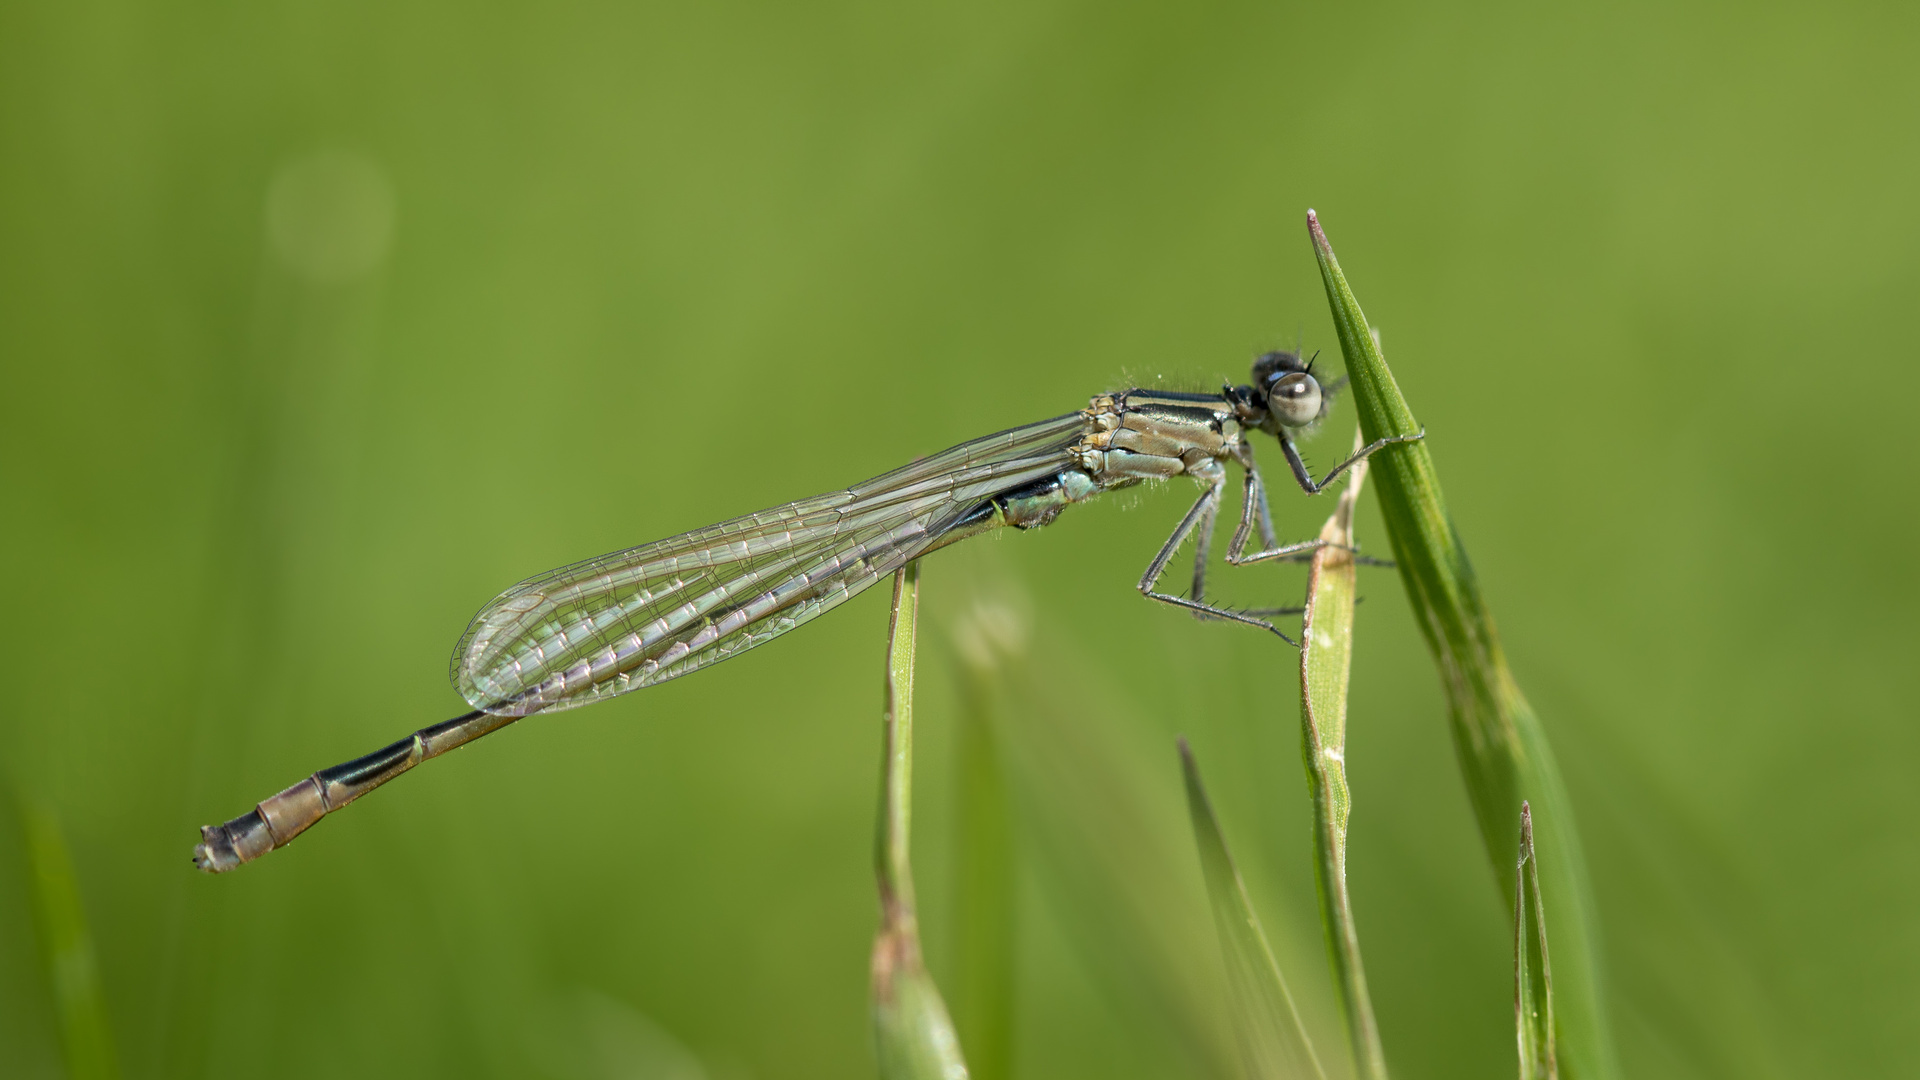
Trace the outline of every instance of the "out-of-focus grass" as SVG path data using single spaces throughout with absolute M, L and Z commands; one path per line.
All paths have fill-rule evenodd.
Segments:
M 58 819 L 47 807 L 24 802 L 18 806 L 35 912 L 35 922 L 53 993 L 69 1080 L 115 1080 L 120 1074 L 97 964 L 95 948 L 69 850 Z
M 1534 842 L 1530 807 L 1524 800 L 1521 808 L 1514 894 L 1514 1003 L 1520 1080 L 1557 1080 L 1558 1074 L 1553 985 L 1545 910 L 1541 898 L 1537 853 Z
M 1516 855 L 1511 824 L 1527 800 L 1537 809 L 1556 858 L 1546 894 L 1553 896 L 1563 969 L 1559 1018 L 1567 1072 L 1578 1080 L 1605 1080 L 1617 1074 L 1601 981 L 1596 913 L 1566 789 L 1543 729 L 1514 681 L 1473 570 L 1445 506 L 1428 440 L 1388 446 L 1369 460 L 1378 477 L 1379 501 L 1409 600 L 1436 661 L 1448 703 L 1454 747 L 1485 846 L 1503 890 L 1511 886 L 1505 871 Z M 1315 214 L 1309 210 L 1307 224 L 1352 384 L 1365 440 L 1411 435 L 1420 431 Z
M 1042 1075 L 1095 1077 L 1133 1070 L 1159 1075 L 1232 1076 L 1240 1067 L 1203 886 L 1192 873 L 1192 841 L 1178 775 L 1151 746 L 1162 730 L 1121 682 L 1086 678 L 1100 666 L 1087 649 L 1099 641 L 1062 634 L 1063 613 L 1032 609 L 1030 588 L 1007 579 L 1006 554 L 1030 538 L 1012 536 L 954 550 L 931 577 L 927 607 L 961 614 L 951 632 L 955 653 L 990 650 L 990 721 L 1008 798 L 1015 918 L 1011 931 L 1016 992 L 1013 1024 L 1016 1070 Z M 934 905 L 922 914 L 936 934 L 930 950 L 944 987 L 955 991 L 969 964 L 966 928 L 946 922 L 957 915 Z M 946 712 L 940 678 L 974 679 L 978 658 L 955 665 L 950 673 L 930 664 L 936 682 L 922 692 L 922 711 Z M 1070 1003 L 1088 993 L 1117 1026 L 1088 1028 Z M 966 773 L 954 768 L 948 792 L 932 791 L 934 806 L 967 806 Z M 968 863 L 966 851 L 954 850 L 940 868 L 963 897 L 970 888 L 956 877 Z M 950 993 L 971 1066 L 976 1064 L 964 999 Z M 944 740 L 968 737 L 937 722 L 924 731 L 937 755 Z M 948 685 L 961 703 L 974 691 Z
M 887 638 L 881 781 L 875 840 L 875 871 L 880 895 L 881 923 L 872 951 L 872 989 L 877 1052 L 882 1080 L 966 1080 L 968 1071 L 945 1004 L 923 961 L 910 860 L 913 754 L 913 702 L 917 636 L 919 564 L 915 561 L 895 573 Z
M 1157 751 L 1171 736 L 1122 681 L 1097 679 L 1099 638 L 1062 634 L 1069 613 L 1034 609 L 1029 588 L 1010 578 L 1005 557 L 1029 539 L 1012 535 L 954 549 L 930 578 L 927 612 L 956 612 L 945 618 L 959 663 L 927 666 L 934 682 L 922 691 L 922 707 L 937 717 L 984 691 L 1001 779 L 1006 788 L 1014 915 L 1008 941 L 1015 992 L 1011 1030 L 1016 1074 L 1092 1077 L 1138 1072 L 1155 1075 L 1236 1076 L 1241 1064 L 1204 883 L 1193 873 L 1193 837 L 1178 774 Z M 964 922 L 969 913 L 935 904 L 922 911 L 931 935 L 930 961 L 949 995 L 971 1068 L 980 1069 L 961 981 L 983 939 Z M 956 716 L 952 724 L 923 725 L 932 758 L 956 754 L 945 791 L 936 780 L 928 805 L 956 814 L 971 800 L 962 752 L 972 717 Z M 927 870 L 963 900 L 975 892 L 961 877 L 973 855 L 961 844 Z M 1071 1002 L 1089 993 L 1115 1026 L 1088 1027 Z M 1276 948 L 1299 961 L 1298 937 L 1282 932 Z M 1308 1010 L 1314 1022 L 1332 1018 L 1328 1007 Z
M 1326 1078 L 1286 981 L 1278 965 L 1202 783 L 1201 774 L 1187 741 L 1182 737 L 1178 744 L 1193 830 L 1235 1006 L 1234 1017 L 1247 1080 L 1288 1080 L 1309 1075 Z
M 1017 988 L 1016 851 L 1002 744 L 1008 682 L 1024 681 L 1007 669 L 1022 665 L 1029 645 L 1023 618 L 1005 602 L 976 600 L 951 620 L 959 701 L 952 751 L 955 790 L 953 796 L 953 973 L 948 983 L 956 1021 L 974 1080 L 1007 1080 L 1013 1068 Z
M 16 676 L 0 715 L 0 770 L 59 816 L 79 869 L 115 1045 L 129 1076 L 228 1080 L 329 1060 L 407 1079 L 538 1075 L 521 1048 L 551 1025 L 545 1003 L 601 994 L 674 1036 L 720 1079 L 869 1073 L 874 661 L 888 606 L 880 588 L 770 649 L 573 716 L 519 726 L 368 798 L 252 875 L 196 880 L 179 842 L 278 785 L 452 714 L 446 654 L 477 605 L 526 574 L 839 486 L 1137 380 L 1206 391 L 1297 331 L 1332 351 L 1322 292 L 1289 207 L 1319 205 L 1390 338 L 1529 699 L 1551 727 L 1594 875 L 1623 1064 L 1647 1080 L 1901 1075 L 1920 1019 L 1920 867 L 1902 823 L 1920 820 L 1919 630 L 1920 464 L 1904 433 L 1920 380 L 1907 313 L 1920 286 L 1920 141 L 1889 136 L 1920 124 L 1919 8 L 1871 3 L 1532 5 L 661 4 L 60 5 L 0 4 L 0 555 L 11 576 L 0 647 Z M 1018 919 L 1016 1068 L 1076 1080 L 1228 1073 L 1183 966 L 1218 953 L 1167 746 L 1183 730 L 1203 752 L 1210 795 L 1321 1052 L 1342 1040 L 1318 934 L 1295 718 L 1276 718 L 1271 643 L 1153 610 L 1129 587 L 1185 503 L 1165 490 L 1075 508 L 1047 530 L 960 545 L 925 565 L 929 626 L 959 610 L 982 544 L 1029 593 L 1034 696 L 1004 714 Z M 1393 574 L 1365 573 L 1347 755 L 1358 798 L 1348 870 L 1395 1080 L 1510 1073 L 1510 863 L 1491 880 L 1447 740 L 1443 700 Z M 278 179 L 333 147 L 377 163 L 393 197 L 386 261 L 353 287 L 294 283 L 301 238 L 268 219 Z M 953 991 L 942 897 L 950 895 L 952 675 L 921 663 L 915 855 L 930 964 Z M 48 1076 L 62 1052 L 24 880 L 0 880 L 0 1060 Z M 1298 599 L 1298 569 L 1217 575 L 1246 604 Z M 1810 776 L 1845 776 L 1851 829 L 1789 797 Z M 1276 525 L 1309 536 L 1326 510 L 1276 493 Z M 1844 920 L 1831 918 L 1833 865 L 1863 873 Z M 1370 497 L 1358 528 L 1388 555 Z M 1542 820 L 1543 887 L 1557 858 Z

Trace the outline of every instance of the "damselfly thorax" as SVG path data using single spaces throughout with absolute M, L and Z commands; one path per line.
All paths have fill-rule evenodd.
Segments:
M 1258 431 L 1275 437 L 1300 488 L 1313 495 L 1363 458 L 1400 438 L 1376 440 L 1315 482 L 1300 457 L 1293 438 L 1325 417 L 1339 382 L 1323 388 L 1296 352 L 1274 352 L 1255 361 L 1251 383 L 1201 395 L 1138 389 L 1096 396 L 1085 409 L 970 441 L 861 484 L 554 570 L 513 586 L 479 611 L 455 647 L 451 680 L 473 711 L 351 762 L 318 772 L 225 825 L 205 827 L 194 860 L 203 870 L 224 871 L 285 844 L 325 815 L 417 764 L 529 715 L 587 704 L 689 673 L 785 634 L 936 549 L 998 527 L 1046 527 L 1068 506 L 1115 488 L 1187 476 L 1201 484 L 1202 494 L 1155 555 L 1136 586 L 1143 595 L 1211 619 L 1248 624 L 1288 639 L 1267 617 L 1298 609 L 1231 610 L 1205 600 L 1207 556 L 1232 461 L 1245 475 L 1240 520 L 1226 552 L 1232 566 L 1300 556 L 1322 545 L 1319 540 L 1283 545 L 1276 540 L 1249 436 Z M 1186 597 L 1159 592 L 1156 585 L 1177 549 L 1192 535 L 1197 539 L 1193 579 Z M 1261 548 L 1245 550 L 1257 530 Z
M 1107 490 L 1186 474 L 1207 483 L 1225 475 L 1224 459 L 1249 460 L 1242 441 L 1239 414 L 1222 395 L 1168 393 L 1137 389 L 1095 397 L 1080 414 L 1080 435 L 1068 448 L 1069 465 L 1055 475 L 986 500 L 958 523 L 946 538 L 949 543 L 981 529 L 1004 525 L 1035 529 L 1052 523 L 1067 505 L 1087 500 Z

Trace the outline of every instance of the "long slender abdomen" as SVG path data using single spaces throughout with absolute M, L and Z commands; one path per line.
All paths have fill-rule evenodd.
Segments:
M 199 869 L 212 873 L 227 871 L 285 845 L 327 815 L 425 760 L 435 757 L 513 722 L 518 717 L 494 715 L 479 710 L 422 730 L 374 753 L 319 772 L 258 804 L 252 812 L 221 825 L 202 827 L 202 842 L 194 848 L 193 861 Z

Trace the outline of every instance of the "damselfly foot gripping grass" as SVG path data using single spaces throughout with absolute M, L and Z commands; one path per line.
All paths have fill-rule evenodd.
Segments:
M 1151 562 L 1136 587 L 1147 597 L 1211 618 L 1248 624 L 1292 640 L 1260 615 L 1287 611 L 1234 611 L 1206 601 L 1203 577 L 1231 460 L 1244 470 L 1244 505 L 1226 557 L 1233 566 L 1303 555 L 1324 542 L 1277 543 L 1247 432 L 1275 435 L 1300 488 L 1316 494 L 1361 459 L 1406 436 L 1376 440 L 1315 482 L 1298 453 L 1293 436 L 1326 416 L 1338 383 L 1323 388 L 1296 352 L 1262 355 L 1253 365 L 1251 382 L 1210 395 L 1136 389 L 1094 397 L 1086 409 L 961 444 L 865 483 L 554 570 L 508 589 L 474 616 L 451 658 L 452 682 L 475 711 L 426 729 L 372 754 L 314 774 L 225 825 L 204 827 L 193 860 L 204 871 L 223 872 L 284 845 L 327 814 L 416 765 L 531 714 L 587 704 L 679 676 L 769 641 L 822 614 L 932 550 L 998 527 L 1038 528 L 1053 522 L 1065 507 L 1111 489 L 1187 475 L 1205 489 Z M 1157 584 L 1177 549 L 1190 536 L 1198 536 L 1193 581 L 1185 597 L 1158 592 Z M 1245 550 L 1257 528 L 1262 548 Z

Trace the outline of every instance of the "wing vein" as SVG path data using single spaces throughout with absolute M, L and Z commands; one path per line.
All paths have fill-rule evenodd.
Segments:
M 1074 413 L 970 441 L 849 488 L 754 513 L 656 542 L 575 563 L 525 581 L 499 595 L 473 618 L 454 653 L 451 673 L 456 687 L 473 706 L 502 716 L 572 707 L 677 677 L 778 637 L 847 600 L 925 551 L 961 517 L 988 497 L 1050 476 L 1071 464 L 1068 449 L 1086 428 L 1082 414 Z

